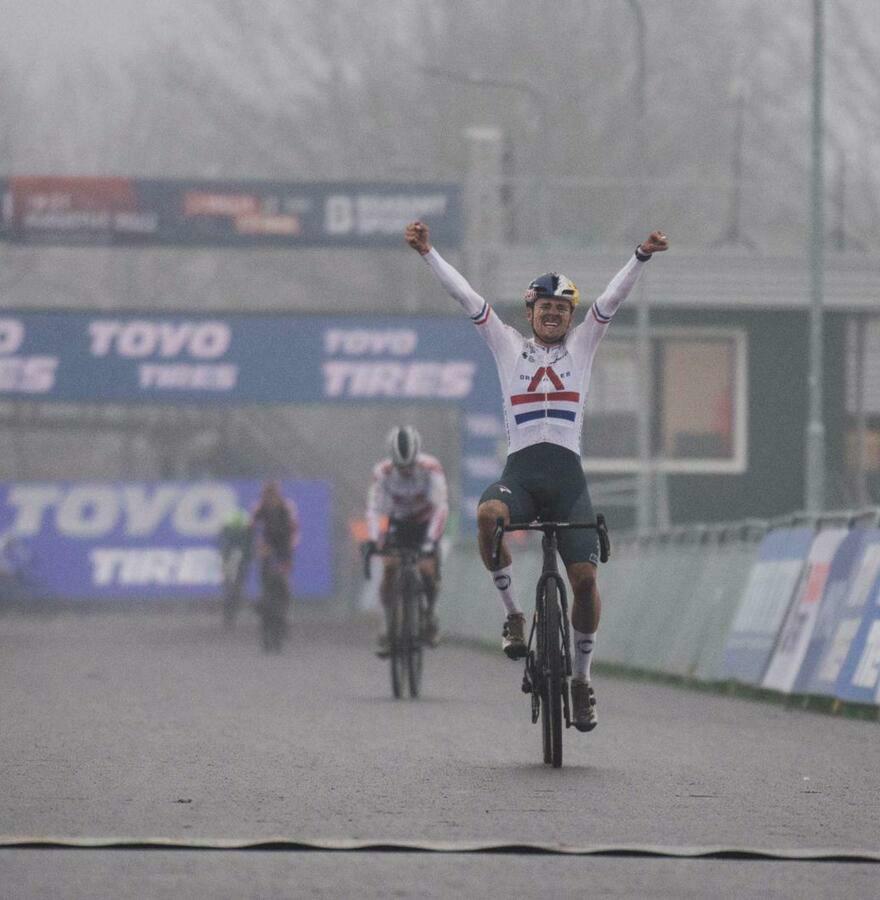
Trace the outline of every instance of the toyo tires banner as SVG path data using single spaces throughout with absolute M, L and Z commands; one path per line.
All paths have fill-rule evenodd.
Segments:
M 113 483 L 104 482 L 74 483 L 65 482 L 0 484 L 0 593 L 3 599 L 53 598 L 64 599 L 175 599 L 219 596 L 222 578 L 217 536 L 223 523 L 235 508 L 251 509 L 258 501 L 260 481 Z M 329 482 L 290 480 L 280 482 L 283 495 L 297 505 L 302 535 L 295 555 L 292 588 L 295 597 L 326 597 L 332 593 L 331 491 Z
M 491 354 L 466 317 L 409 316 L 404 319 L 390 316 L 230 315 L 117 315 L 94 312 L 47 312 L 8 311 L 0 315 L 0 399 L 26 399 L 59 402 L 241 405 L 258 404 L 446 403 L 458 405 L 462 411 L 462 506 L 468 519 L 475 514 L 476 500 L 486 485 L 498 477 L 502 469 L 505 434 L 498 380 Z

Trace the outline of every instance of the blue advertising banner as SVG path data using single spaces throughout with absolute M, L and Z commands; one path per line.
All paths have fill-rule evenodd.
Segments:
M 833 696 L 838 676 L 861 618 L 866 595 L 880 568 L 880 529 L 855 528 L 850 530 L 837 550 L 831 563 L 824 594 L 805 656 L 794 686 L 794 692 L 799 693 Z M 854 619 L 855 627 L 846 623 Z
M 813 528 L 784 528 L 771 531 L 762 541 L 725 646 L 722 676 L 749 684 L 759 684 L 763 677 L 776 642 L 777 637 L 803 573 L 807 556 L 815 535 Z
M 0 484 L 0 546 L 2 550 L 0 586 L 8 599 L 48 598 L 71 599 L 174 599 L 218 596 L 222 578 L 217 540 L 220 527 L 235 509 L 252 510 L 260 494 L 259 481 L 199 481 L 191 482 L 119 483 L 83 483 L 61 482 Z M 292 588 L 295 598 L 322 598 L 333 593 L 330 482 L 290 480 L 280 482 L 283 495 L 297 505 L 301 527 L 301 538 L 295 554 Z
M 462 456 L 462 512 L 473 519 L 481 491 L 500 475 L 506 453 L 506 436 L 498 378 L 491 352 L 466 316 L 369 316 L 251 315 L 118 315 L 94 312 L 32 312 L 12 310 L 0 313 L 0 399 L 27 399 L 57 402 L 242 405 L 251 404 L 452 403 L 461 410 Z
M 433 317 L 400 318 L 269 315 L 236 316 L 162 316 L 51 312 L 0 314 L 0 397 L 70 402 L 173 403 L 225 404 L 378 401 L 478 401 L 484 392 L 499 396 L 491 355 L 466 319 Z
M 868 704 L 880 704 L 880 575 L 876 575 L 867 592 L 860 595 L 864 597 L 862 613 L 859 621 L 853 616 L 847 619 L 849 626 L 854 632 L 847 654 L 841 666 L 834 693 L 840 700 Z M 880 546 L 875 544 L 871 547 L 880 550 Z M 855 614 L 857 610 L 854 604 L 852 610 Z
M 21 243 L 130 246 L 169 245 L 255 247 L 342 246 L 401 247 L 404 225 L 415 219 L 430 219 L 434 239 L 448 247 L 459 246 L 462 232 L 460 190 L 456 185 L 434 183 L 230 181 L 64 176 L 18 176 L 1 181 L 0 238 Z
M 763 687 L 787 693 L 792 691 L 807 650 L 825 593 L 832 562 L 839 547 L 848 534 L 847 528 L 826 528 L 817 533 L 808 554 L 806 570 L 779 633 L 772 657 L 762 682 Z
M 180 315 L 174 316 L 11 312 L 0 314 L 0 398 L 35 399 L 62 402 L 92 402 L 188 404 L 310 403 L 335 404 L 384 402 L 455 403 L 462 409 L 462 509 L 473 518 L 482 488 L 499 476 L 507 449 L 499 385 L 491 354 L 466 317 L 388 317 L 263 315 L 245 316 Z

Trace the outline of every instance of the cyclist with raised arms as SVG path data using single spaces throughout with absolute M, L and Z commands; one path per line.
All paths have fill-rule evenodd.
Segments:
M 546 521 L 593 521 L 593 512 L 580 455 L 584 403 L 589 389 L 591 369 L 596 350 L 621 302 L 627 297 L 652 254 L 669 248 L 664 232 L 653 231 L 593 303 L 581 325 L 571 327 L 580 296 L 576 285 L 564 275 L 550 272 L 533 280 L 525 292 L 526 316 L 533 333 L 528 338 L 500 320 L 492 308 L 430 244 L 428 225 L 416 220 L 405 229 L 406 242 L 421 254 L 446 290 L 466 311 L 493 353 L 501 384 L 509 452 L 502 477 L 483 492 L 478 509 L 479 550 L 507 612 L 502 639 L 503 650 L 512 660 L 526 656 L 525 618 L 513 589 L 511 557 L 506 544 L 502 544 L 498 568 L 493 569 L 492 554 L 496 521 L 532 521 L 539 516 Z M 575 651 L 571 687 L 574 727 L 588 732 L 597 725 L 595 693 L 589 677 L 601 607 L 597 584 L 598 540 L 595 531 L 567 530 L 559 534 L 559 550 L 573 591 L 571 618 Z
M 382 515 L 388 516 L 388 526 L 381 549 L 403 546 L 421 550 L 424 557 L 419 564 L 428 604 L 428 620 L 424 637 L 431 646 L 436 646 L 438 639 L 438 625 L 434 607 L 436 602 L 439 573 L 437 562 L 438 543 L 443 533 L 448 515 L 447 482 L 443 467 L 434 456 L 421 452 L 421 436 L 413 426 L 393 427 L 388 436 L 389 457 L 380 461 L 374 468 L 368 493 L 366 514 L 369 538 L 363 548 L 364 555 L 371 555 L 379 547 Z M 389 641 L 387 627 L 387 612 L 391 607 L 398 560 L 393 557 L 384 557 L 380 596 L 386 615 L 386 627 L 378 636 L 377 655 L 383 658 L 389 656 Z

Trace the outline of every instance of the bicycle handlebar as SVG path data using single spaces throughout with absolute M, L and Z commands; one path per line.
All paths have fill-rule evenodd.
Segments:
M 501 544 L 504 532 L 522 531 L 526 530 L 542 531 L 546 536 L 561 530 L 582 529 L 589 529 L 596 530 L 599 541 L 600 561 L 605 564 L 610 557 L 610 541 L 604 515 L 597 513 L 596 522 L 546 522 L 538 520 L 530 522 L 505 524 L 502 518 L 497 519 L 493 540 L 492 564 L 493 569 L 497 569 L 500 559 Z
M 429 553 L 425 553 L 420 550 L 406 547 L 392 547 L 385 549 L 376 549 L 364 554 L 363 558 L 364 570 L 364 575 L 366 580 L 371 580 L 370 562 L 373 556 L 386 557 L 396 557 L 401 558 L 409 554 L 413 555 L 418 559 L 436 558 L 439 566 L 439 555 L 436 548 Z

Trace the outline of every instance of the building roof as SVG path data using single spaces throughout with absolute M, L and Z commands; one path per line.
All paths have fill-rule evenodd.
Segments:
M 809 307 L 811 299 L 809 259 L 786 256 L 764 256 L 744 250 L 690 251 L 673 251 L 651 262 L 647 287 L 651 304 L 665 308 L 728 308 L 794 309 Z M 535 276 L 547 271 L 562 272 L 575 281 L 584 297 L 589 301 L 597 296 L 625 261 L 627 252 L 585 251 L 572 248 L 504 247 L 498 253 L 491 282 L 496 303 L 521 302 L 524 289 Z M 824 303 L 830 310 L 874 312 L 880 314 L 880 257 L 861 253 L 826 253 Z

